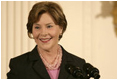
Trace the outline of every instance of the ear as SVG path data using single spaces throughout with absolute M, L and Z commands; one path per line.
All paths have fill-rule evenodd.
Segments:
M 60 33 L 61 35 L 63 30 L 61 29 L 60 29 Z
M 60 34 L 62 34 L 63 29 L 60 25 L 59 29 L 60 27 Z

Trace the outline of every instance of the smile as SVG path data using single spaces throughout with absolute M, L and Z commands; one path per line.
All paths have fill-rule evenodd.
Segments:
M 45 43 L 49 42 L 52 38 L 43 38 L 39 39 L 41 42 Z

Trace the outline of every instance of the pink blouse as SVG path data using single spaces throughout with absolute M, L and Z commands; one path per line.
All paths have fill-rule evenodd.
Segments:
M 58 79 L 59 74 L 60 70 L 60 67 L 59 69 L 51 70 L 49 70 L 47 69 L 49 76 L 50 74 L 51 79 Z

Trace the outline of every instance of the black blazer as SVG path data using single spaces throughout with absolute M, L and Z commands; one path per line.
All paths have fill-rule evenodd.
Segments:
M 10 62 L 10 66 L 9 64 L 10 70 L 7 74 L 7 78 L 10 79 L 50 79 L 50 77 L 40 57 L 37 50 L 37 46 L 35 46 L 35 48 L 30 52 L 28 52 L 17 57 L 11 59 Z M 85 65 L 85 60 L 69 53 L 61 46 L 63 55 L 62 58 L 62 62 L 60 67 L 60 71 L 58 79 L 73 79 L 76 78 L 71 75 L 71 73 L 70 75 L 67 71 L 65 67 L 66 64 L 71 64 L 81 68 L 82 69 L 84 63 Z M 84 71 L 83 74 L 85 75 Z

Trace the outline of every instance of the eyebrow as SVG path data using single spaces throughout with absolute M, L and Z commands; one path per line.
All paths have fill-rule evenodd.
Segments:
M 34 23 L 34 25 L 39 25 L 41 24 Z
M 53 24 L 55 23 L 48 23 L 45 25 Z
M 52 22 L 48 23 L 45 25 L 53 24 L 55 23 L 50 23 Z M 35 25 L 39 25 L 40 27 L 40 24 L 36 23 L 33 24 Z

